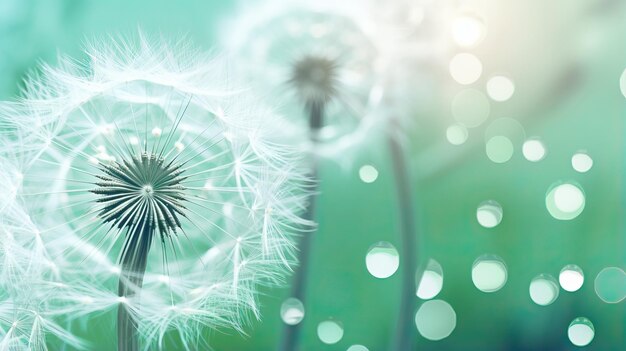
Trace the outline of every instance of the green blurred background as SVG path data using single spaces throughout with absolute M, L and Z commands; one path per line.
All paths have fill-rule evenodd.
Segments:
M 515 95 L 509 102 L 491 105 L 490 121 L 502 117 L 515 118 L 524 128 L 526 137 L 540 137 L 548 150 L 545 159 L 533 164 L 522 157 L 520 141 L 511 160 L 500 165 L 489 160 L 485 153 L 484 127 L 470 130 L 468 142 L 456 147 L 446 141 L 446 127 L 453 122 L 449 107 L 454 93 L 460 89 L 447 74 L 445 61 L 431 72 L 438 81 L 431 92 L 434 97 L 407 117 L 414 121 L 409 131 L 411 172 L 417 211 L 420 259 L 434 258 L 443 266 L 444 286 L 437 298 L 447 301 L 457 313 L 457 326 L 450 336 L 440 341 L 429 341 L 419 336 L 417 350 L 577 350 L 567 339 L 567 326 L 578 315 L 590 318 L 597 334 L 587 350 L 626 350 L 626 303 L 606 304 L 594 292 L 593 279 L 606 266 L 626 267 L 624 156 L 626 101 L 619 91 L 619 78 L 626 66 L 626 4 L 619 0 L 544 0 L 478 1 L 488 27 L 487 36 L 472 52 L 481 58 L 485 72 L 506 72 L 515 80 Z M 331 161 L 322 165 L 318 216 L 319 226 L 313 246 L 306 315 L 302 327 L 302 350 L 346 350 L 351 344 L 363 344 L 371 350 L 386 350 L 394 331 L 400 293 L 400 271 L 387 279 L 374 279 L 365 268 L 365 255 L 373 242 L 388 241 L 400 248 L 394 179 L 383 133 L 375 131 L 344 168 Z M 232 1 L 172 1 L 0 0 L 0 98 L 9 99 L 17 94 L 24 74 L 40 61 L 55 63 L 57 52 L 79 57 L 84 40 L 112 34 L 133 34 L 139 29 L 173 38 L 185 34 L 203 49 L 215 49 L 228 30 L 224 20 L 235 18 L 243 6 Z M 207 331 L 213 348 L 221 351 L 276 350 L 281 331 L 280 304 L 289 294 L 289 288 L 261 290 L 262 320 L 249 325 L 246 337 L 229 330 Z M 585 285 L 575 293 L 562 292 L 553 304 L 543 307 L 533 303 L 527 291 L 531 279 L 542 272 L 557 276 L 563 265 L 577 263 L 585 272 Z M 582 214 L 571 222 L 552 219 L 545 206 L 545 196 L 552 183 L 572 179 L 584 188 L 587 204 Z M 488 294 L 477 290 L 470 279 L 473 260 L 486 253 L 498 254 L 508 265 L 508 281 L 500 291 Z M 490 199 L 498 201 L 505 211 L 501 225 L 487 230 L 476 223 L 477 204 Z M 329 318 L 342 321 L 345 333 L 340 343 L 325 346 L 316 335 L 317 323 Z M 109 315 L 100 317 L 83 329 L 87 336 L 108 346 L 115 334 Z M 594 159 L 593 169 L 586 173 L 575 172 L 570 165 L 571 155 L 584 148 Z M 359 180 L 358 170 L 364 164 L 372 164 L 381 172 L 375 183 L 367 184 Z M 475 85 L 480 88 L 485 84 L 486 73 Z M 175 339 L 166 348 L 177 349 Z

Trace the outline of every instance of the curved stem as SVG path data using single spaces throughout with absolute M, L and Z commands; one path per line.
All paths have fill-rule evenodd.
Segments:
M 404 151 L 401 143 L 397 138 L 399 127 L 396 121 L 392 119 L 388 133 L 388 141 L 397 189 L 398 210 L 400 214 L 402 253 L 401 257 L 402 267 L 401 299 L 395 337 L 392 346 L 392 350 L 402 351 L 414 349 L 413 345 L 414 339 L 412 335 L 415 328 L 413 322 L 416 304 L 415 287 L 415 277 L 417 266 L 417 242 L 416 213 L 412 196 L 412 188 Z
M 128 232 L 120 260 L 121 266 L 121 273 L 118 285 L 118 296 L 127 298 L 138 295 L 143 283 L 147 262 L 148 254 L 154 232 L 154 227 L 141 225 Z M 127 303 L 120 303 L 118 307 L 117 325 L 118 351 L 139 351 L 139 339 L 138 324 Z
M 299 265 L 295 272 L 292 283 L 291 297 L 298 298 L 305 306 L 306 290 L 310 252 L 315 232 L 311 232 L 303 235 L 298 245 L 299 251 Z M 317 141 L 319 130 L 323 124 L 323 116 L 324 108 L 323 104 L 311 104 L 308 106 L 309 112 L 309 116 L 310 138 L 314 148 Z M 294 325 L 284 324 L 281 342 L 279 351 L 294 351 L 299 343 L 300 331 L 300 327 L 301 323 Z M 318 160 L 313 152 L 311 163 L 311 178 L 314 182 L 314 188 L 309 198 L 307 208 L 304 217 L 307 220 L 313 220 L 315 217 L 316 193 L 318 184 Z

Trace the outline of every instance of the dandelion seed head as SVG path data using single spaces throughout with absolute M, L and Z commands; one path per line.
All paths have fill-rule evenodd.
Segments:
M 14 169 L 22 174 L 19 180 L 6 169 L 0 170 L 0 180 L 14 179 L 9 183 L 0 182 L 0 189 L 12 189 L 12 198 L 0 200 L 0 287 L 17 297 L 22 286 L 13 284 L 16 276 L 28 276 L 37 300 L 48 301 L 37 310 L 46 323 L 56 323 L 55 318 L 88 323 L 93 315 L 124 306 L 136 320 L 143 343 L 157 347 L 170 330 L 180 334 L 186 344 L 194 344 L 208 328 L 229 327 L 241 332 L 250 319 L 259 317 L 256 295 L 258 286 L 281 283 L 293 262 L 294 238 L 312 224 L 300 218 L 308 193 L 305 173 L 296 150 L 282 145 L 278 138 L 281 118 L 238 85 L 223 60 L 200 53 L 186 42 L 152 44 L 142 33 L 137 39 L 91 44 L 87 50 L 88 61 L 82 62 L 62 57 L 58 67 L 43 65 L 41 73 L 27 78 L 21 100 L 0 109 L 0 123 L 13 131 L 10 143 L 0 147 L 0 160 L 16 160 Z M 129 244 L 139 236 L 145 237 L 149 231 L 155 234 L 147 239 L 145 279 L 142 286 L 129 285 L 128 295 L 116 296 L 117 281 L 126 279 L 120 260 Z M 60 327 L 57 332 L 48 327 L 39 329 L 73 345 L 79 344 L 74 335 Z M 260 213 L 271 206 L 271 217 Z M 179 306 L 176 312 L 168 310 L 171 305 Z

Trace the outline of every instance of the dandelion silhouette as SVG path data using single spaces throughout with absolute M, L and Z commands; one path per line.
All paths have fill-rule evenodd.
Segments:
M 43 263 L 41 273 L 33 276 L 33 301 L 46 300 L 45 313 L 51 317 L 87 323 L 93 315 L 117 308 L 117 341 L 119 350 L 164 348 L 163 340 L 170 330 L 177 333 L 183 349 L 197 349 L 206 343 L 204 328 L 232 327 L 240 332 L 251 316 L 259 318 L 256 300 L 257 286 L 281 283 L 294 262 L 294 237 L 312 225 L 300 216 L 308 197 L 307 177 L 300 168 L 300 157 L 295 150 L 280 143 L 282 121 L 237 85 L 221 59 L 197 53 L 184 41 L 173 44 L 160 41 L 154 46 L 141 34 L 137 40 L 115 40 L 110 43 L 93 45 L 87 52 L 88 63 L 61 57 L 60 69 L 44 65 L 42 73 L 28 78 L 23 100 L 0 105 L 0 120 L 12 130 L 9 146 L 0 150 L 0 158 L 19 160 L 17 170 L 24 178 L 11 189 L 16 197 L 2 208 L 22 208 L 28 226 L 24 228 L 46 254 L 35 255 L 30 247 L 25 247 L 27 262 Z M 64 342 L 76 337 L 69 332 L 52 334 Z M 2 222 L 9 218 L 7 211 L 0 212 Z M 10 175 L 2 169 L 2 179 Z M 117 294 L 110 292 L 116 284 Z

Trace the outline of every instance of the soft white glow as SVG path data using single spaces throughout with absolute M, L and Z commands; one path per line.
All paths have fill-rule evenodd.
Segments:
M 151 132 L 151 134 L 155 137 L 160 137 L 162 133 L 162 129 L 158 127 L 154 127 Z
M 497 257 L 493 256 L 485 256 L 477 259 L 475 262 L 472 269 L 472 280 L 476 288 L 484 292 L 495 292 L 501 289 L 505 285 L 507 278 L 507 270 L 503 261 Z
M 399 266 L 399 255 L 394 246 L 387 242 L 380 242 L 373 245 L 369 250 L 366 256 L 366 267 L 370 274 L 377 278 L 382 278 L 380 279 L 388 278 L 396 272 Z
M 455 42 L 462 47 L 470 47 L 479 43 L 483 38 L 485 34 L 485 27 L 482 21 L 475 17 L 467 15 L 461 15 L 452 22 L 452 35 Z
M 488 98 L 480 91 L 473 89 L 464 89 L 456 94 L 452 102 L 451 108 L 454 119 L 460 124 L 468 128 L 478 127 L 488 119 L 491 110 Z
M 468 138 L 468 130 L 463 125 L 459 124 L 453 124 L 447 128 L 446 133 L 447 140 L 453 145 L 460 145 L 466 142 Z
M 544 306 L 548 305 L 552 303 L 557 299 L 559 291 L 556 281 L 551 276 L 547 275 L 540 275 L 532 280 L 529 287 L 529 293 L 532 301 L 539 305 Z
M 423 303 L 419 308 L 415 317 L 415 323 L 420 334 L 426 339 L 435 341 L 443 339 L 450 335 L 456 326 L 456 314 L 453 308 L 446 302 L 442 300 L 430 300 Z
M 536 139 L 530 139 L 525 141 L 522 148 L 522 152 L 525 158 L 529 161 L 533 162 L 537 162 L 541 160 L 545 157 L 546 151 L 544 144 L 540 140 Z
M 488 157 L 492 162 L 497 163 L 504 163 L 510 160 L 514 152 L 514 148 L 513 144 L 510 139 L 505 136 L 498 135 L 500 136 L 495 136 L 489 139 L 486 144 L 486 153 Z
M 487 92 L 490 98 L 495 101 L 502 102 L 509 100 L 513 95 L 515 91 L 515 86 L 513 82 L 510 78 L 503 76 L 492 76 L 488 81 L 486 87 Z
M 363 165 L 359 170 L 359 176 L 362 181 L 366 183 L 371 183 L 375 181 L 378 177 L 378 171 L 374 166 L 370 165 Z
M 595 331 L 592 323 L 587 318 L 583 317 L 578 317 L 569 324 L 568 331 L 568 337 L 570 341 L 573 345 L 581 347 L 590 344 L 593 339 L 595 335 Z
M 584 276 L 581 268 L 575 265 L 566 265 L 561 271 L 559 275 L 559 282 L 561 286 L 565 291 L 572 292 L 579 290 L 582 286 L 584 282 Z
M 592 168 L 593 164 L 593 159 L 586 153 L 582 152 L 578 152 L 572 156 L 571 162 L 573 169 L 577 171 L 577 172 L 584 173 L 588 171 Z
M 492 228 L 498 225 L 501 221 L 503 217 L 503 210 L 501 206 L 498 202 L 491 200 L 482 203 L 478 206 L 476 214 L 476 218 L 480 225 L 486 228 Z
M 322 322 L 318 324 L 317 331 L 318 336 L 321 341 L 326 344 L 334 344 L 338 342 L 342 339 L 344 332 L 343 327 L 336 321 L 332 320 L 328 320 Z
M 449 65 L 449 70 L 451 75 L 456 82 L 463 85 L 468 85 L 477 81 L 480 77 L 482 73 L 482 62 L 475 56 L 468 53 L 460 53 L 453 57 Z
M 281 318 L 285 324 L 292 325 L 296 325 L 300 323 L 304 319 L 305 313 L 304 307 L 302 303 L 299 299 L 295 298 L 288 298 L 282 303 L 280 311 Z

